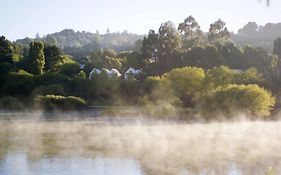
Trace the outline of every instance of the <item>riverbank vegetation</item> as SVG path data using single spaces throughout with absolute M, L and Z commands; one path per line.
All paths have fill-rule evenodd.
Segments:
M 269 52 L 262 48 L 249 46 L 240 46 L 231 40 L 231 34 L 226 27 L 225 23 L 220 19 L 211 24 L 208 32 L 203 32 L 194 17 L 190 16 L 177 26 L 170 21 L 162 23 L 158 31 L 151 30 L 141 39 L 136 41 L 135 44 L 117 49 L 109 44 L 105 48 L 99 45 L 97 40 L 91 44 L 87 43 L 83 46 L 62 46 L 63 41 L 67 42 L 67 37 L 61 38 L 58 43 L 59 33 L 40 38 L 26 40 L 18 42 L 10 42 L 3 35 L 0 39 L 0 108 L 8 110 L 34 109 L 41 108 L 48 110 L 55 110 L 82 109 L 87 106 L 134 106 L 143 107 L 153 114 L 158 111 L 162 116 L 178 109 L 188 109 L 192 110 L 208 119 L 219 115 L 232 117 L 238 112 L 261 118 L 277 114 L 280 109 L 280 98 L 281 42 L 280 38 L 275 38 L 273 51 Z M 117 69 L 122 76 L 110 76 L 104 71 L 95 74 L 89 79 L 92 69 Z M 130 68 L 141 70 L 139 74 L 127 77 L 125 72 Z M 65 31 L 63 35 L 78 35 L 70 31 Z M 122 33 L 128 37 L 134 36 L 127 33 Z M 84 37 L 83 32 L 78 34 Z M 79 52 L 84 49 L 88 49 L 84 52 Z M 93 35 L 88 36 L 97 39 Z

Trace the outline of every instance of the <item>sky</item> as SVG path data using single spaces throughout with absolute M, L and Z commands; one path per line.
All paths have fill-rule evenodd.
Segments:
M 261 25 L 270 22 L 276 23 L 281 21 L 281 13 L 280 9 L 281 5 L 281 0 L 271 0 L 271 5 L 268 7 L 265 0 L 0 0 L 1 7 L 0 14 L 0 34 L 13 41 L 20 38 L 29 37 L 35 37 L 37 32 L 41 36 L 47 34 L 57 32 L 67 28 L 82 31 L 96 32 L 97 30 L 101 33 L 105 33 L 106 29 L 109 28 L 111 32 L 123 31 L 126 30 L 132 33 L 145 34 L 151 29 L 158 30 L 161 23 L 171 20 L 176 26 L 191 14 L 196 19 L 203 30 L 207 31 L 210 24 L 220 18 L 225 22 L 229 30 L 235 32 L 250 21 L 254 21 Z

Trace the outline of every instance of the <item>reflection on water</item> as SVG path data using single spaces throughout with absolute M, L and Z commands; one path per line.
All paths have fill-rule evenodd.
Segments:
M 138 175 L 175 175 L 179 174 L 226 175 L 248 175 L 281 174 L 281 122 L 247 122 L 196 124 L 154 123 L 144 124 L 140 121 L 126 123 L 123 119 L 121 123 L 114 120 L 68 121 L 44 122 L 26 121 L 0 121 L 0 175 L 33 175 L 37 174 L 50 175 L 76 174 L 87 175 L 93 174 L 97 175 L 101 174 L 112 175 L 120 174 L 125 175 L 133 174 Z
M 1 175 L 141 175 L 140 167 L 138 162 L 133 160 L 127 159 L 116 159 L 94 158 L 95 159 L 87 158 L 76 157 L 62 158 L 45 158 L 40 160 L 34 161 L 28 160 L 27 155 L 22 153 L 16 153 L 18 154 L 10 153 L 12 154 L 7 154 L 5 158 L 1 161 L 0 165 L 0 169 Z

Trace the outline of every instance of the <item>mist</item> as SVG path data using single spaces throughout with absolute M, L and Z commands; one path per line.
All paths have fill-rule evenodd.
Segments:
M 185 172 L 188 174 L 231 174 L 232 169 L 241 174 L 253 174 L 280 173 L 281 147 L 281 121 L 251 121 L 243 120 L 230 122 L 188 123 L 178 123 L 165 120 L 150 121 L 147 119 L 135 118 L 132 120 L 117 117 L 112 119 L 104 118 L 100 118 L 84 120 L 60 121 L 46 121 L 31 119 L 5 120 L 1 120 L 0 125 L 0 159 L 3 160 L 7 154 L 14 153 L 23 153 L 27 155 L 27 159 L 32 162 L 54 157 L 59 158 L 79 157 L 90 158 L 102 157 L 106 159 L 114 158 L 123 159 L 130 159 L 139 161 L 142 168 L 142 174 L 148 175 L 165 174 L 181 174 Z M 73 114 L 74 119 L 78 114 Z

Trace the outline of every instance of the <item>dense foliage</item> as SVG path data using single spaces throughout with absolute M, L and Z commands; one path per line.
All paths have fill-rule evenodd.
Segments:
M 137 36 L 124 32 L 120 34 L 108 34 L 103 35 L 67 30 L 41 38 L 20 40 L 13 43 L 1 36 L 0 41 L 0 107 L 6 109 L 16 109 L 42 107 L 49 110 L 58 109 L 77 109 L 85 106 L 108 105 L 126 105 L 141 106 L 152 112 L 155 108 L 155 113 L 166 114 L 174 109 L 191 110 L 204 116 L 209 120 L 218 114 L 229 117 L 236 112 L 240 112 L 260 117 L 269 116 L 272 110 L 278 112 L 281 105 L 279 100 L 281 92 L 279 85 L 281 81 L 280 68 L 281 46 L 280 38 L 275 37 L 273 54 L 259 47 L 246 46 L 242 47 L 231 41 L 231 35 L 224 22 L 220 19 L 211 24 L 208 32 L 203 32 L 194 17 L 190 16 L 176 27 L 171 21 L 162 23 L 158 31 L 151 30 L 142 40 L 137 40 Z M 126 37 L 132 40 L 126 42 L 130 46 L 125 49 L 118 48 Z M 240 36 L 254 32 L 248 27 L 238 32 Z M 130 68 L 138 70 L 138 74 L 128 77 L 126 72 Z M 109 75 L 110 70 L 119 71 L 122 77 Z M 111 44 L 117 42 L 116 47 Z M 96 73 L 91 72 L 96 69 Z M 163 113 L 159 113 L 162 109 Z

